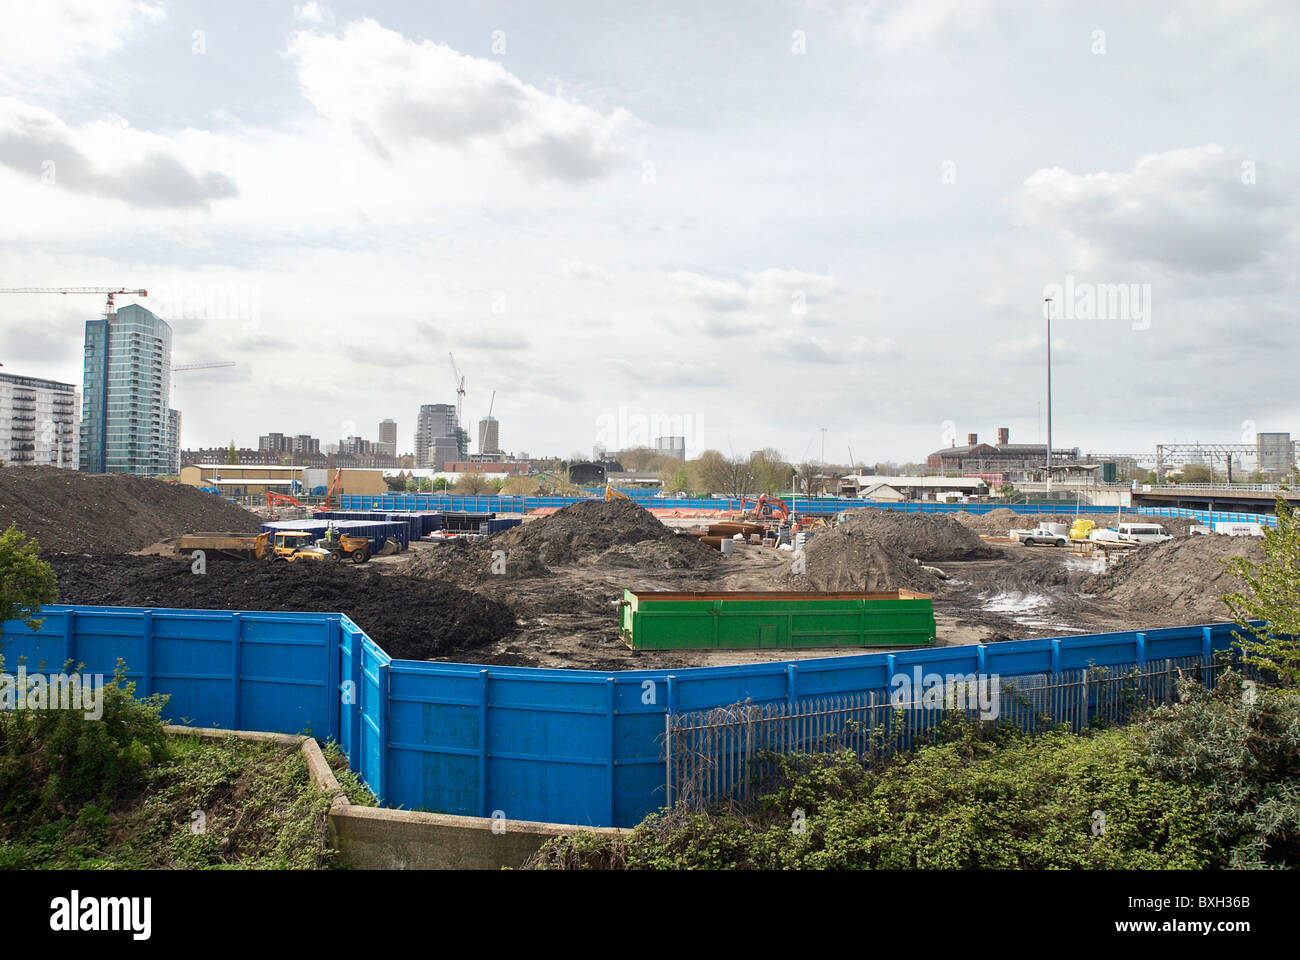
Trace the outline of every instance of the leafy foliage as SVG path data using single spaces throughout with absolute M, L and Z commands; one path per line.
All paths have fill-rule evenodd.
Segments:
M 1107 730 L 1085 738 L 1059 730 L 1035 738 L 1006 729 L 989 738 L 968 726 L 953 739 L 899 757 L 877 770 L 865 770 L 852 754 L 777 757 L 778 773 L 772 789 L 751 806 L 692 813 L 677 811 L 651 816 L 625 839 L 557 838 L 545 846 L 533 865 L 540 868 L 729 869 L 1037 869 L 1060 868 L 1136 869 L 1205 867 L 1218 854 L 1205 828 L 1206 806 L 1192 786 L 1161 779 L 1147 768 L 1142 752 L 1126 730 Z
M 1236 644 L 1242 648 L 1244 662 L 1264 669 L 1290 685 L 1300 683 L 1300 610 L 1300 517 L 1287 500 L 1280 496 L 1275 503 L 1279 527 L 1266 529 L 1263 536 L 1264 562 L 1256 562 L 1244 557 L 1234 557 L 1226 561 L 1228 567 L 1244 584 L 1243 590 L 1226 594 L 1224 599 L 1238 624 L 1247 634 Z M 1266 625 L 1262 627 L 1251 626 L 1250 620 L 1264 620 Z M 1300 472 L 1293 472 L 1293 480 L 1300 480 Z
M 1190 680 L 1180 684 L 1181 703 L 1157 709 L 1139 731 L 1144 740 L 1148 768 L 1168 780 L 1196 786 L 1210 807 L 1208 825 L 1214 838 L 1228 851 L 1228 865 L 1234 868 L 1300 867 L 1300 697 L 1294 689 L 1273 689 L 1248 685 L 1238 673 L 1228 671 L 1212 691 Z
M 52 568 L 38 556 L 38 544 L 11 524 L 0 536 L 0 635 L 5 621 L 20 620 L 33 629 L 38 629 L 42 622 L 38 617 L 41 606 L 57 599 L 56 579 Z
M 41 822 L 62 816 L 69 808 L 94 799 L 103 799 L 142 781 L 147 763 L 164 755 L 163 736 L 159 716 L 167 697 L 158 694 L 142 700 L 134 698 L 134 684 L 125 680 L 123 664 L 120 660 L 112 683 L 103 684 L 103 716 L 89 719 L 84 709 L 22 709 L 0 712 L 0 822 Z

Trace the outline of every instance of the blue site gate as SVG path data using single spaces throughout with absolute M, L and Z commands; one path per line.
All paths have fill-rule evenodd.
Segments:
M 928 674 L 1049 675 L 1088 665 L 1123 668 L 1163 659 L 1194 657 L 1205 663 L 1231 646 L 1236 628 L 1227 623 L 713 667 L 602 672 L 392 659 L 344 614 L 217 611 L 50 605 L 37 632 L 14 620 L 3 625 L 4 671 L 62 672 L 65 663 L 84 664 L 84 672 L 111 675 L 120 658 L 139 695 L 167 693 L 166 720 L 194 725 L 305 734 L 338 741 L 351 765 L 386 805 L 446 813 L 598 826 L 632 826 L 665 802 L 666 767 L 661 744 L 668 714 L 749 701 L 763 704 L 875 691 L 885 697 L 892 679 L 919 666 Z

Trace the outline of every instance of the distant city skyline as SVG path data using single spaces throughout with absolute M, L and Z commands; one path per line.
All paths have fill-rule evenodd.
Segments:
M 830 461 L 920 462 L 954 431 L 1037 439 L 1046 394 L 1044 297 L 1053 296 L 1053 442 L 1086 452 L 1134 453 L 1173 441 L 1237 442 L 1254 433 L 1300 432 L 1300 398 L 1291 387 L 1300 346 L 1300 149 L 1293 122 L 1300 6 L 1282 0 L 1149 6 L 1106 0 L 1039 5 L 996 0 L 927 4 L 825 0 L 713 5 L 647 4 L 600 11 L 578 3 L 453 5 L 341 2 L 230 5 L 192 0 L 59 0 L 34 17 L 12 4 L 0 40 L 0 287 L 113 284 L 150 290 L 140 304 L 171 323 L 176 363 L 233 360 L 237 366 L 188 372 L 175 386 L 185 447 L 211 447 L 282 424 L 334 443 L 393 417 L 404 447 L 423 404 L 457 401 L 447 352 L 467 378 L 460 425 L 472 435 L 489 410 L 509 428 L 504 447 L 557 454 L 683 435 L 689 453 L 775 448 L 795 462 Z M 77 384 L 94 401 L 82 372 L 82 331 L 97 309 L 88 297 L 0 297 L 0 358 L 7 372 Z

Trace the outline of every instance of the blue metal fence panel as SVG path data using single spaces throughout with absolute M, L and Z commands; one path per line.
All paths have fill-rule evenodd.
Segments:
M 728 705 L 739 701 L 776 702 L 869 691 L 887 696 L 895 677 L 982 673 L 1017 677 L 1092 665 L 1115 667 L 1170 657 L 1204 656 L 1232 645 L 1234 624 L 1218 624 L 727 666 L 611 673 L 393 660 L 344 615 L 55 606 L 44 610 L 45 626 L 35 633 L 16 621 L 4 625 L 5 669 L 59 671 L 69 658 L 90 672 L 110 674 L 120 656 L 141 694 L 154 690 L 171 695 L 164 715 L 170 720 L 209 726 L 301 733 L 338 739 L 352 767 L 386 804 L 456 814 L 596 825 L 632 825 L 663 804 L 665 771 L 660 751 L 666 713 Z
M 125 676 L 136 684 L 138 696 L 158 691 L 170 697 L 162 715 L 169 721 L 233 729 L 249 729 L 333 736 L 338 728 L 336 694 L 332 689 L 338 669 L 335 636 L 340 615 L 69 606 L 55 605 L 42 610 L 43 626 L 35 633 L 17 620 L 4 624 L 1 645 L 8 673 L 24 662 L 29 671 L 61 672 L 68 659 L 88 673 L 112 676 L 119 659 L 126 663 Z
M 870 508 L 927 513 L 952 513 L 962 511 L 981 515 L 997 509 L 1009 509 L 1018 514 L 1052 512 L 1092 517 L 1124 516 L 1138 513 L 1143 515 L 1192 518 L 1205 523 L 1227 520 L 1277 526 L 1277 517 L 1267 514 L 1215 511 L 1176 507 L 1117 508 L 1106 506 L 1060 503 L 1045 504 L 949 503 L 926 501 L 894 502 L 839 498 L 811 498 L 795 497 L 786 499 L 795 512 L 816 515 L 830 515 L 846 510 Z M 465 497 L 443 494 L 398 494 L 394 495 L 342 495 L 339 506 L 344 510 L 427 511 L 434 510 L 522 514 L 541 508 L 561 508 L 593 497 Z M 661 497 L 638 490 L 625 490 L 628 497 L 640 505 L 649 508 L 686 511 L 707 510 L 737 511 L 745 507 L 740 500 L 720 498 L 683 498 Z

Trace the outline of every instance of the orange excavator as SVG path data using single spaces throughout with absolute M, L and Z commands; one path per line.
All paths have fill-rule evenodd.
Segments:
M 305 510 L 308 509 L 292 495 L 277 493 L 270 491 L 265 492 L 266 505 L 273 520 L 276 515 L 276 505 L 292 506 Z
M 291 495 L 267 491 L 265 495 L 268 509 L 274 514 L 276 504 L 297 507 L 304 510 L 310 509 Z M 335 509 L 334 504 L 335 496 L 341 491 L 342 481 L 342 469 L 336 471 L 333 479 L 326 492 L 325 499 L 316 509 L 327 511 Z
M 791 521 L 793 515 L 787 504 L 780 498 L 762 493 L 754 502 L 753 510 L 746 509 L 750 499 L 742 497 L 742 515 L 744 519 L 757 521 L 776 518 L 786 522 Z

